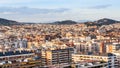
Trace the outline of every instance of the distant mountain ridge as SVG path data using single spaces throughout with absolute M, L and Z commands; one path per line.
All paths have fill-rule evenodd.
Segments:
M 0 18 L 0 25 L 10 26 L 11 25 L 19 25 L 20 23 L 16 21 L 4 19 L 2 18 Z
M 85 25 L 90 26 L 95 26 L 93 25 L 99 26 L 112 24 L 116 23 L 120 23 L 120 21 L 112 20 L 114 19 L 102 18 L 104 19 L 100 19 L 96 21 L 90 22 L 84 22 Z M 15 25 L 28 24 L 38 24 L 36 23 L 27 23 L 21 22 L 23 23 L 11 20 L 7 20 L 7 19 L 0 18 L 0 25 L 10 26 L 11 25 Z M 58 21 L 51 23 L 43 23 L 46 24 L 51 24 L 64 25 L 66 24 L 67 25 L 75 24 L 80 23 L 75 21 L 69 20 L 65 20 L 63 21 Z M 44 24 L 42 23 L 37 23 L 40 24 Z

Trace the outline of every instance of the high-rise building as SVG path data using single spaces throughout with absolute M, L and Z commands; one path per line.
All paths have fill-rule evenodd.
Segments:
M 72 48 L 64 48 L 66 49 L 62 49 L 48 50 L 42 50 L 41 53 L 41 59 L 43 67 L 45 65 L 50 65 L 59 64 L 66 63 L 70 64 L 70 63 L 72 59 L 72 53 L 74 53 L 74 49 Z

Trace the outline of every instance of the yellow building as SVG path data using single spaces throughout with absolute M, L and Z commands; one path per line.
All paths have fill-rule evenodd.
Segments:
M 120 44 L 115 43 L 113 44 L 106 44 L 106 53 L 111 53 L 116 51 L 119 50 L 120 46 Z

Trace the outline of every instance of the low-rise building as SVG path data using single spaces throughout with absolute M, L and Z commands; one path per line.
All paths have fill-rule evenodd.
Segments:
M 103 56 L 91 55 L 84 55 L 76 54 L 72 54 L 72 59 L 73 63 L 77 63 L 85 61 L 99 61 L 108 62 L 108 56 Z

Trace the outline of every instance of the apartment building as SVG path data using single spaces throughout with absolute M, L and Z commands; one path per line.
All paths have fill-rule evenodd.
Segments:
M 113 44 L 106 44 L 106 51 L 107 53 L 111 53 L 120 49 L 120 44 L 116 43 L 111 43 Z
M 108 61 L 108 68 L 119 68 L 120 67 L 119 63 L 120 65 L 120 51 L 118 50 L 119 51 L 115 51 L 111 53 L 108 53 L 108 58 L 109 56 Z
M 99 61 L 108 62 L 108 56 L 103 56 L 91 55 L 86 55 L 76 54 L 72 54 L 72 59 L 73 63 L 77 63 L 85 61 Z
M 72 48 L 64 48 L 66 49 L 62 49 L 48 50 L 42 50 L 41 52 L 41 56 L 42 66 L 47 65 L 54 65 L 56 64 L 69 63 L 67 64 L 71 63 L 72 57 L 73 52 L 74 54 L 74 49 Z
M 4 52 L 0 52 L 0 63 L 3 62 L 10 61 L 11 63 L 14 62 L 22 62 L 27 58 L 33 58 L 35 54 L 31 51 L 28 51 L 22 50 L 20 51 L 10 51 Z

